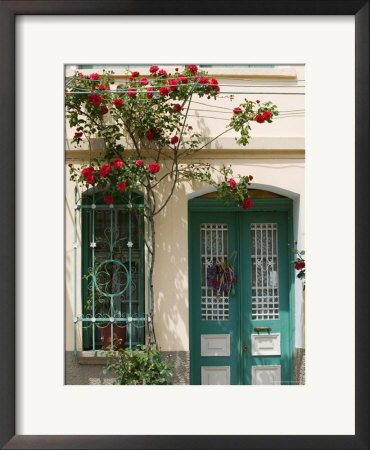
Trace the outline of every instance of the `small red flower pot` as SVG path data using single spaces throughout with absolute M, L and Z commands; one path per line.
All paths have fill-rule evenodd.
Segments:
M 113 326 L 113 344 L 114 350 L 123 349 L 126 339 L 126 327 L 117 326 L 115 323 Z M 100 333 L 102 344 L 103 349 L 106 350 L 110 349 L 111 345 L 111 324 L 103 328 L 100 328 Z

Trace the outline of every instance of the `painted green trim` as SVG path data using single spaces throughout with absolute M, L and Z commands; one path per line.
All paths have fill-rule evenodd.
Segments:
M 91 200 L 93 195 L 93 190 L 89 190 L 82 198 L 82 207 L 80 208 L 81 218 L 81 273 L 82 277 L 81 288 L 82 311 L 84 315 L 87 313 L 86 306 L 89 290 L 89 281 L 83 277 L 89 274 L 89 268 L 91 264 L 90 237 L 92 232 L 92 215 L 96 209 L 105 209 L 104 197 L 102 193 L 95 194 L 95 199 L 93 202 L 97 205 L 95 210 L 91 209 Z M 139 231 L 144 229 L 144 218 L 141 214 L 140 223 L 140 227 L 136 227 L 139 234 L 140 259 L 139 280 L 139 296 L 140 310 L 144 315 L 145 309 L 145 277 L 144 236 Z M 92 338 L 92 327 L 86 327 L 82 331 L 83 350 L 94 350 Z M 135 203 L 135 205 L 140 205 L 143 201 L 143 196 L 135 192 L 135 198 L 131 199 L 131 203 Z M 145 339 L 145 326 L 139 329 L 139 342 L 144 345 Z M 111 214 L 111 223 L 114 209 L 108 208 Z M 127 319 L 118 319 L 117 322 L 125 322 Z M 130 210 L 127 206 L 126 214 L 131 214 Z M 127 204 L 130 200 L 130 196 L 126 195 Z M 136 321 L 146 320 L 144 319 L 132 319 Z M 116 204 L 116 209 L 123 210 L 123 208 L 119 208 Z M 135 220 L 135 216 L 132 214 L 132 220 Z M 84 321 L 82 319 L 77 322 L 82 322 L 82 326 Z M 96 318 L 96 322 L 103 321 Z M 112 257 L 112 247 L 110 250 Z M 103 205 L 104 208 L 98 208 Z
M 194 255 L 200 252 L 194 247 L 200 244 L 194 238 L 194 225 L 199 221 L 194 218 L 201 213 L 207 215 L 213 213 L 238 213 L 232 214 L 238 231 L 236 245 L 239 250 L 242 245 L 247 245 L 245 234 L 243 230 L 243 224 L 250 213 L 259 213 L 258 216 L 263 217 L 262 212 L 269 212 L 284 213 L 278 215 L 280 224 L 285 224 L 283 228 L 284 241 L 289 245 L 285 253 L 281 247 L 285 262 L 279 261 L 279 277 L 286 277 L 287 281 L 286 290 L 287 305 L 289 309 L 289 317 L 284 319 L 283 311 L 279 317 L 281 322 L 288 320 L 289 333 L 280 338 L 287 340 L 286 345 L 289 363 L 282 372 L 282 384 L 292 384 L 294 377 L 294 353 L 295 331 L 295 286 L 294 268 L 291 263 L 293 243 L 293 200 L 286 198 L 254 199 L 254 209 L 244 211 L 232 203 L 224 204 L 218 199 L 201 198 L 189 199 L 188 206 L 188 234 L 189 256 L 188 262 L 189 284 L 189 336 L 191 384 L 199 384 L 199 377 L 198 368 L 194 366 L 195 355 L 200 354 L 200 333 L 193 318 L 195 313 L 195 306 L 192 298 L 200 293 L 195 292 L 196 287 L 194 277 L 190 275 L 198 265 L 193 261 Z M 247 305 L 238 299 L 248 283 L 245 277 L 241 277 L 237 287 L 236 301 L 240 306 L 238 325 L 240 340 L 243 336 L 241 332 L 242 318 L 247 316 L 246 311 Z M 253 364 L 273 365 L 279 357 L 270 356 L 258 357 L 253 356 Z M 202 358 L 203 363 L 213 365 L 230 365 L 230 359 L 218 357 L 216 361 L 212 358 Z M 243 370 L 247 366 L 242 362 L 239 367 L 239 379 L 244 380 L 244 384 L 251 384 L 250 373 L 244 374 Z M 238 251 L 238 269 L 241 274 L 248 264 L 245 258 L 243 263 Z M 263 326 L 265 322 L 270 325 L 272 321 L 253 321 L 253 326 Z M 250 350 L 251 342 L 247 341 Z M 237 346 L 241 348 L 241 341 Z M 228 221 L 225 215 L 225 222 Z
M 240 212 L 242 209 L 233 202 L 229 202 L 224 204 L 221 200 L 205 198 L 206 199 L 197 198 L 188 200 L 188 211 L 203 211 L 206 209 L 207 211 L 234 212 Z M 243 211 L 243 213 L 262 211 L 290 211 L 293 207 L 293 200 L 286 198 L 269 198 L 267 199 L 253 199 L 254 205 L 252 209 Z

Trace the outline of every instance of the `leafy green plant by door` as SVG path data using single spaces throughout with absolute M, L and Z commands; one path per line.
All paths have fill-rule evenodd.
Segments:
M 107 365 L 103 370 L 103 375 L 109 372 L 113 372 L 116 378 L 114 379 L 113 384 L 118 385 L 169 385 L 169 379 L 172 375 L 171 366 L 165 361 L 161 360 L 159 351 L 153 346 L 147 346 L 140 345 L 133 349 L 120 349 L 116 352 L 111 351 L 107 353 L 108 359 Z

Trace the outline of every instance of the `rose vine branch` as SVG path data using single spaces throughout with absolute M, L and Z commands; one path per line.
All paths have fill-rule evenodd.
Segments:
M 70 179 L 86 188 L 92 187 L 104 193 L 104 202 L 108 204 L 121 203 L 125 195 L 137 190 L 143 192 L 147 209 L 134 214 L 144 214 L 150 225 L 150 239 L 146 238 L 144 229 L 142 233 L 145 245 L 151 255 L 149 268 L 152 324 L 154 316 L 154 297 L 153 276 L 155 264 L 155 216 L 162 212 L 175 194 L 177 185 L 185 181 L 206 183 L 216 189 L 218 198 L 224 201 L 233 201 L 243 209 L 248 209 L 253 206 L 248 187 L 254 176 L 234 176 L 232 166 L 215 167 L 199 159 L 197 153 L 231 130 L 238 132 L 237 144 L 245 147 L 249 141 L 252 122 L 269 123 L 278 115 L 277 107 L 273 103 L 246 100 L 234 108 L 227 129 L 209 140 L 187 123 L 188 114 L 193 96 L 204 97 L 217 100 L 220 90 L 218 80 L 209 77 L 195 65 L 188 65 L 183 70 L 175 69 L 175 73 L 171 74 L 155 65 L 150 68 L 150 76 L 140 76 L 138 71 L 128 72 L 126 81 L 116 86 L 113 71 L 105 71 L 101 74 L 94 73 L 88 76 L 78 72 L 67 80 L 65 96 L 66 116 L 71 127 L 76 128 L 72 142 L 78 148 L 84 139 L 90 144 L 92 138 L 101 138 L 104 143 L 104 155 L 90 160 L 88 165 L 76 166 L 70 165 Z M 154 327 L 150 327 L 149 334 L 149 343 L 155 343 Z M 166 189 L 161 188 L 164 182 Z

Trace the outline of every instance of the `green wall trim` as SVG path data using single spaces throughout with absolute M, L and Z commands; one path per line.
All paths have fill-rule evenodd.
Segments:
M 233 212 L 238 212 L 242 211 L 244 213 L 260 211 L 292 211 L 293 207 L 293 200 L 288 198 L 255 199 L 253 199 L 254 205 L 250 210 L 243 210 L 233 202 L 223 203 L 220 199 L 198 198 L 188 200 L 188 211 L 202 211 L 206 209 L 209 211 L 219 211 L 224 212 L 228 211 Z

